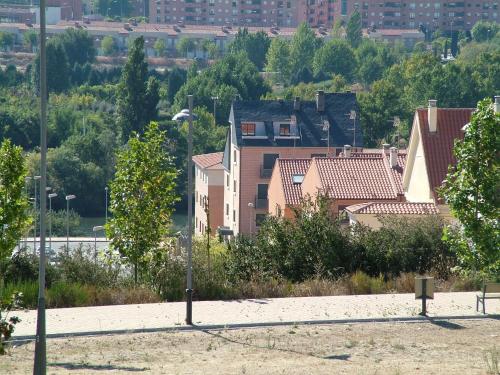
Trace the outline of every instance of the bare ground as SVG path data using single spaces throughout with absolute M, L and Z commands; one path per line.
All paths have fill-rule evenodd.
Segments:
M 492 374 L 497 373 L 500 359 L 500 320 L 484 319 L 404 323 L 371 323 L 316 326 L 294 326 L 252 329 L 155 333 L 60 339 L 48 339 L 48 374 L 98 374 L 119 373 L 168 374 L 375 374 L 383 375 L 412 374 Z M 0 357 L 0 374 L 32 374 L 34 343 L 10 348 L 10 355 Z

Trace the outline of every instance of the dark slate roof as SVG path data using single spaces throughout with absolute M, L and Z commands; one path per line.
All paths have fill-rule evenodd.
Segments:
M 360 120 L 358 104 L 354 93 L 325 93 L 325 111 L 320 113 L 316 109 L 316 101 L 301 101 L 300 111 L 293 110 L 293 101 L 273 100 L 233 101 L 230 117 L 230 121 L 234 130 L 233 141 L 239 146 L 280 146 L 287 147 L 294 146 L 294 140 L 274 140 L 273 129 L 273 121 L 289 120 L 295 114 L 302 138 L 295 141 L 295 147 L 327 147 L 327 142 L 321 125 L 325 119 L 330 123 L 330 147 L 341 147 L 346 144 L 353 144 L 354 127 L 353 120 L 348 119 L 351 110 L 357 111 L 356 126 L 356 146 L 363 146 L 362 125 Z M 268 139 L 243 139 L 241 135 L 241 121 L 257 121 L 265 123 Z

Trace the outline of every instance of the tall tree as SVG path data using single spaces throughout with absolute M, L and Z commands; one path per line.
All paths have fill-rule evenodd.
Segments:
M 348 81 L 352 79 L 354 71 L 356 67 L 356 56 L 345 40 L 331 39 L 315 52 L 313 64 L 314 73 L 317 77 L 321 73 L 330 75 L 333 74 L 339 74 L 344 76 Z
M 477 42 L 483 42 L 492 40 L 500 30 L 500 25 L 495 22 L 489 22 L 481 20 L 476 23 L 473 27 L 471 31 L 473 40 Z
M 246 52 L 249 58 L 256 66 L 259 71 L 263 70 L 266 59 L 266 55 L 271 44 L 271 40 L 263 30 L 255 33 L 250 33 L 246 27 L 242 29 L 239 29 L 233 41 L 229 46 L 228 50 L 232 53 L 236 53 L 242 51 Z
M 177 171 L 170 156 L 165 148 L 166 136 L 165 132 L 160 131 L 156 123 L 150 123 L 145 132 L 143 137 L 133 134 L 124 150 L 118 153 L 115 178 L 111 183 L 111 210 L 113 216 L 107 227 L 107 233 L 111 240 L 111 246 L 119 252 L 134 268 L 135 280 L 137 284 L 138 276 L 146 262 L 145 257 L 147 253 L 158 249 L 168 230 L 173 210 L 174 203 L 178 200 L 175 194 Z
M 442 195 L 461 224 L 461 232 L 449 237 L 455 247 L 464 266 L 475 271 L 479 271 L 496 276 L 500 275 L 500 224 L 499 220 L 500 214 L 500 182 L 499 178 L 500 164 L 498 152 L 500 148 L 500 113 L 495 113 L 490 99 L 486 99 L 478 103 L 478 109 L 473 113 L 471 121 L 466 128 L 463 141 L 456 141 L 454 149 L 454 154 L 457 160 L 456 166 L 451 169 L 444 183 Z
M 69 65 L 72 68 L 74 64 L 78 64 L 82 65 L 88 62 L 92 63 L 95 59 L 97 53 L 92 36 L 85 30 L 81 29 L 70 28 L 65 30 L 66 31 L 57 37 L 66 53 Z
M 166 44 L 164 39 L 158 38 L 155 42 L 153 48 L 154 48 L 157 55 L 157 56 L 161 57 L 165 55 L 166 49 Z
M 346 27 L 346 37 L 348 41 L 353 48 L 357 48 L 357 46 L 361 43 L 362 39 L 362 29 L 361 16 L 357 9 L 355 10 L 350 17 Z
M 48 91 L 59 93 L 68 89 L 70 82 L 70 70 L 66 53 L 62 45 L 58 39 L 55 38 L 48 41 L 46 47 L 47 69 L 47 83 Z M 39 88 L 40 57 L 38 53 L 35 59 L 35 69 L 33 69 L 34 81 L 37 92 Z
M 290 46 L 289 42 L 282 38 L 273 38 L 269 47 L 266 58 L 267 62 L 265 69 L 268 72 L 273 74 L 273 81 L 282 83 L 287 82 L 290 78 Z
M 10 257 L 15 246 L 26 230 L 30 222 L 28 215 L 28 209 L 29 203 L 24 193 L 25 185 L 25 179 L 27 172 L 26 164 L 21 147 L 13 145 L 10 140 L 4 140 L 0 146 L 0 260 Z
M 121 127 L 123 140 L 127 139 L 132 131 L 142 132 L 144 126 L 157 116 L 156 108 L 159 98 L 158 89 L 158 85 L 148 80 L 148 66 L 145 60 L 144 49 L 144 38 L 141 36 L 134 40 L 128 54 L 128 58 L 123 70 L 122 76 L 119 84 L 118 97 L 118 121 Z
M 315 32 L 307 23 L 303 22 L 299 26 L 296 31 L 291 42 L 290 49 L 290 59 L 291 73 L 292 75 L 298 72 L 302 68 L 306 68 L 312 71 L 312 65 L 314 56 L 314 52 L 320 45 L 321 41 L 316 36 Z
M 101 43 L 101 47 L 104 54 L 104 55 L 109 56 L 113 55 L 116 51 L 117 50 L 117 46 L 115 41 L 113 37 L 109 35 L 107 35 L 102 39 Z
M 32 53 L 37 46 L 38 40 L 38 33 L 34 30 L 30 29 L 23 34 L 23 43 Z

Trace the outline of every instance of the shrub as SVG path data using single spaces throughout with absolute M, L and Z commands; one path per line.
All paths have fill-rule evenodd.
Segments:
M 6 283 L 34 282 L 38 281 L 39 258 L 25 249 L 21 249 L 14 254 L 11 258 L 4 261 L 0 266 L 0 274 L 3 275 L 4 281 Z M 49 287 L 54 281 L 58 279 L 59 273 L 52 264 L 46 264 L 46 282 Z
M 7 298 L 2 298 L 0 301 L 0 355 L 5 354 L 5 341 L 9 340 L 14 330 L 16 324 L 21 321 L 18 317 L 14 316 L 9 317 L 9 313 L 13 310 L 20 309 L 22 304 L 22 293 L 16 292 Z
M 22 282 L 5 284 L 4 288 L 0 289 L 0 300 L 5 300 L 17 292 L 21 293 L 23 297 L 23 306 L 27 308 L 36 308 L 38 301 L 38 283 L 31 281 L 26 281 Z
M 87 306 L 91 300 L 88 290 L 80 284 L 72 283 L 68 283 L 59 281 L 53 284 L 51 288 L 47 292 L 47 306 L 53 308 L 70 307 Z

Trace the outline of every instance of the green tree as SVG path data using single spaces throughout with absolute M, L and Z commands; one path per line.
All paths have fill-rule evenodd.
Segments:
M 352 47 L 355 48 L 361 43 L 362 39 L 362 30 L 361 15 L 356 9 L 351 15 L 347 24 L 346 29 L 346 36 L 347 40 Z
M 27 169 L 25 160 L 21 147 L 13 145 L 10 140 L 4 140 L 0 146 L 0 261 L 10 256 L 18 241 L 22 237 L 30 222 L 28 215 L 28 209 L 29 203 L 24 192 L 25 186 L 25 178 L 27 174 Z
M 14 34 L 13 34 L 9 32 L 4 32 L 0 31 L 0 48 L 4 51 L 6 51 L 13 47 L 14 43 Z
M 415 44 L 413 48 L 413 52 L 417 53 L 424 52 L 427 50 L 427 46 L 425 42 L 423 41 L 422 41 L 415 43 Z
M 273 74 L 272 80 L 275 82 L 288 82 L 290 78 L 290 46 L 289 42 L 282 38 L 275 37 L 271 42 L 270 46 L 268 50 L 266 59 L 267 63 L 265 69 L 268 72 Z
M 23 34 L 23 43 L 30 51 L 34 51 L 37 47 L 38 39 L 38 35 L 36 31 L 31 29 L 30 29 Z
M 135 39 L 129 52 L 127 61 L 124 67 L 118 90 L 118 121 L 121 127 L 123 139 L 127 139 L 132 131 L 142 132 L 144 126 L 156 117 L 157 113 L 156 108 L 159 98 L 158 85 L 150 80 L 148 82 L 148 68 L 144 53 L 144 39 L 142 36 Z M 153 77 L 152 80 L 157 80 Z
M 155 42 L 153 47 L 155 50 L 157 56 L 161 57 L 165 55 L 166 51 L 166 44 L 164 39 L 162 39 L 158 38 Z
M 356 67 L 356 57 L 346 41 L 336 39 L 332 39 L 317 50 L 314 56 L 313 67 L 316 76 L 321 73 L 329 75 L 334 74 L 342 74 L 347 80 L 351 80 Z
M 82 29 L 69 28 L 65 30 L 66 31 L 55 38 L 60 41 L 61 45 L 65 52 L 67 57 L 69 66 L 73 67 L 74 64 L 78 64 L 82 65 L 88 62 L 90 63 L 94 62 L 97 51 L 94 46 L 94 42 L 92 37 L 86 30 Z
M 500 30 L 500 25 L 495 22 L 489 22 L 480 20 L 473 27 L 471 31 L 473 40 L 477 42 L 483 42 L 492 40 L 497 34 Z
M 134 275 L 136 284 L 139 273 L 143 270 L 146 263 L 145 255 L 150 251 L 157 250 L 164 239 L 170 223 L 174 204 L 177 200 L 175 193 L 177 171 L 174 166 L 171 158 L 165 148 L 166 134 L 159 130 L 157 123 L 151 123 L 147 128 L 142 138 L 135 134 L 130 139 L 126 148 L 118 153 L 115 178 L 111 183 L 111 210 L 113 216 L 107 227 L 107 233 L 111 240 L 111 246 L 119 251 L 122 256 L 134 267 Z
M 196 49 L 196 45 L 195 41 L 191 38 L 186 37 L 182 37 L 178 42 L 176 45 L 176 48 L 179 54 L 183 57 L 187 57 L 189 52 L 190 52 L 194 53 Z
M 228 51 L 231 53 L 237 53 L 243 51 L 247 53 L 248 57 L 256 66 L 259 71 L 263 70 L 266 60 L 266 55 L 271 44 L 271 40 L 263 30 L 255 33 L 250 33 L 247 28 L 240 28 L 234 39 L 228 47 Z
M 486 99 L 478 103 L 477 111 L 473 113 L 470 124 L 467 125 L 463 141 L 455 141 L 454 152 L 457 162 L 456 166 L 451 168 L 443 186 L 442 195 L 459 221 L 461 226 L 459 233 L 448 237 L 456 248 L 460 260 L 465 267 L 474 271 L 479 271 L 493 275 L 500 276 L 500 236 L 499 213 L 500 201 L 499 197 L 500 183 L 499 177 L 500 167 L 498 152 L 500 145 L 499 129 L 500 125 L 500 114 L 495 113 L 490 99 Z
M 344 38 L 345 34 L 344 20 L 340 19 L 338 19 L 333 23 L 331 34 L 333 38 L 338 38 L 336 39 Z
M 101 48 L 103 52 L 104 55 L 109 56 L 113 55 L 117 50 L 117 46 L 115 41 L 113 37 L 108 35 L 103 38 L 101 42 Z
M 57 38 L 48 40 L 46 47 L 47 71 L 47 87 L 49 92 L 59 93 L 68 89 L 70 84 L 70 70 L 66 53 L 63 47 Z M 33 73 L 35 85 L 38 92 L 39 88 L 40 57 L 39 52 L 38 51 L 35 61 Z
M 314 30 L 306 23 L 302 22 L 297 29 L 292 39 L 290 47 L 290 59 L 291 75 L 296 74 L 301 68 L 306 68 L 312 71 L 312 68 L 314 53 L 320 45 L 321 41 L 317 38 Z
M 216 43 L 212 40 L 208 39 L 204 39 L 202 43 L 202 50 L 207 53 L 209 58 L 212 59 L 216 59 L 220 57 L 220 52 L 219 48 Z

